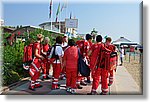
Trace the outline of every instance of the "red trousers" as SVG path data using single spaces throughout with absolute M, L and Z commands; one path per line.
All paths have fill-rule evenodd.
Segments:
M 109 71 L 109 78 L 108 76 L 109 80 L 109 83 L 112 84 L 114 80 L 114 70 L 110 70 L 112 71 Z
M 44 63 L 44 64 L 43 68 L 44 66 L 43 71 L 43 77 L 45 78 L 49 75 L 50 63 L 47 58 L 46 60 L 45 58 Z
M 53 78 L 52 85 L 52 89 L 54 89 L 58 88 L 58 82 L 60 74 L 62 69 L 61 68 L 61 64 L 59 63 L 55 64 L 57 63 L 54 63 L 52 64 L 53 68 Z
M 101 79 L 101 88 L 102 92 L 107 93 L 108 91 L 108 81 L 107 83 L 108 71 L 105 69 L 98 68 L 93 71 L 92 72 L 93 82 L 92 87 L 92 91 L 96 91 L 98 87 L 100 82 L 100 77 Z
M 72 88 L 76 89 L 74 88 L 76 88 L 77 74 L 77 69 L 70 69 L 70 68 L 66 70 L 66 86 Z
M 40 76 L 41 66 L 41 62 L 37 59 L 35 59 L 31 64 L 30 66 L 29 73 L 31 77 L 31 82 L 30 86 L 32 87 L 36 85 L 37 84 L 39 84 L 39 82 L 36 82 L 37 80 Z

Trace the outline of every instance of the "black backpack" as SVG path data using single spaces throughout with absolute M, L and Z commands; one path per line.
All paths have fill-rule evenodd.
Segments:
M 80 51 L 78 51 L 79 58 L 78 59 L 78 70 L 82 76 L 86 77 L 90 76 L 90 70 L 88 66 L 83 60 L 83 58 L 81 54 L 80 55 Z
M 60 45 L 55 45 L 57 44 L 53 45 L 51 49 L 54 48 L 53 51 L 51 58 L 55 58 L 57 61 L 59 58 L 59 56 L 55 54 L 56 46 L 62 46 Z

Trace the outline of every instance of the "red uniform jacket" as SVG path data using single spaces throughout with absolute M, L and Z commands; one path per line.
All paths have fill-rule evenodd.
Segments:
M 64 59 L 66 62 L 66 70 L 76 70 L 78 65 L 78 48 L 76 46 L 72 46 L 72 47 L 67 48 L 64 53 Z
M 75 43 L 77 44 L 79 49 L 80 49 L 81 54 L 83 57 L 87 57 L 88 56 L 88 52 L 91 46 L 92 46 L 92 42 L 89 42 L 84 40 L 80 40 Z

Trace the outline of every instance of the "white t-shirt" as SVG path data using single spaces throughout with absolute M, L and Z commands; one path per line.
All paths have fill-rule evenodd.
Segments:
M 120 49 L 121 53 L 120 52 L 120 57 L 124 57 L 124 49 Z
M 62 56 L 63 58 L 64 52 L 62 48 L 60 44 L 56 44 L 56 45 L 60 45 L 60 46 L 56 46 L 55 53 L 55 55 Z M 49 57 L 51 58 L 53 53 L 54 47 L 52 49 Z M 60 63 L 60 60 L 57 60 L 56 62 L 56 60 L 52 63 L 57 63 L 55 62 Z
M 68 43 L 66 42 L 65 41 L 62 45 L 62 47 L 64 47 L 68 46 Z

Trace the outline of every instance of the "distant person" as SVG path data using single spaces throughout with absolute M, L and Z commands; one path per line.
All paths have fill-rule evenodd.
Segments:
M 67 87 L 66 91 L 68 92 L 75 93 L 76 91 L 76 87 L 77 75 L 78 67 L 77 69 L 78 63 L 78 49 L 75 45 L 75 41 L 72 39 L 71 38 L 68 42 L 69 47 L 67 48 L 66 49 L 64 53 L 64 66 L 66 69 L 66 87 Z
M 121 45 L 119 52 L 120 52 L 120 62 L 121 62 L 120 66 L 122 66 L 123 62 L 124 54 L 124 49 Z

